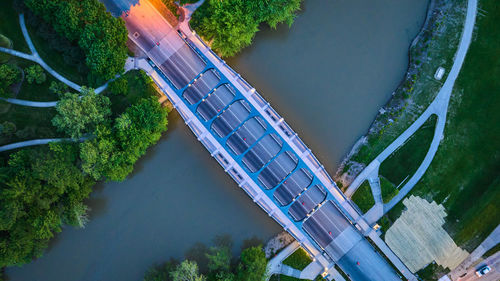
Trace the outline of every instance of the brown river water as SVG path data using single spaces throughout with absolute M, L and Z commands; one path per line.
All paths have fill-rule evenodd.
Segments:
M 305 0 L 302 9 L 291 28 L 279 26 L 276 31 L 263 27 L 254 40 L 252 46 L 227 62 L 253 85 L 287 121 L 313 151 L 332 175 L 341 159 L 367 130 L 380 107 L 386 103 L 404 75 L 408 62 L 408 46 L 424 22 L 428 0 Z M 65 228 L 53 241 L 43 257 L 27 265 L 7 269 L 8 280 L 45 281 L 122 280 L 142 280 L 143 273 L 152 263 L 164 261 L 171 257 L 182 258 L 185 252 L 197 242 L 208 242 L 217 234 L 228 234 L 232 236 L 237 250 L 243 240 L 255 236 L 265 240 L 279 232 L 281 228 L 259 208 L 223 171 L 191 133 L 177 114 L 172 113 L 169 131 L 138 163 L 133 174 L 123 183 L 104 183 L 96 187 L 89 200 L 91 220 L 84 229 Z

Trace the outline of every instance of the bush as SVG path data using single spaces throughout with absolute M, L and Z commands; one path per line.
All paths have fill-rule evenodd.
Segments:
M 67 92 L 69 88 L 66 84 L 62 83 L 63 82 L 52 81 L 49 88 L 49 91 L 60 96 Z
M 8 121 L 4 121 L 1 125 L 0 123 L 0 135 L 2 136 L 9 137 L 13 135 L 16 131 L 16 125 L 13 123 Z
M 34 82 L 38 83 L 36 84 L 41 84 L 46 81 L 46 75 L 40 65 L 33 65 L 26 68 L 25 67 L 26 80 L 31 84 Z
M 9 64 L 3 64 L 1 65 L 0 66 L 0 96 L 5 97 L 6 97 L 11 93 L 10 88 L 12 85 L 20 81 L 21 76 L 20 75 L 21 73 L 19 69 L 13 65 Z

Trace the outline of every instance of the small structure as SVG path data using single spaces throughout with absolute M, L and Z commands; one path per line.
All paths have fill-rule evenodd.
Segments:
M 439 67 L 436 71 L 434 75 L 434 78 L 437 80 L 441 80 L 443 78 L 445 71 L 446 70 L 442 67 Z

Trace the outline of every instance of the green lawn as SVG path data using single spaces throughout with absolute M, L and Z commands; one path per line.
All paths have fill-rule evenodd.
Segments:
M 10 104 L 5 104 L 3 101 L 0 105 L 0 122 L 9 121 L 16 125 L 16 134 L 9 138 L 4 137 L 0 137 L 0 145 L 33 139 L 44 138 L 61 137 L 62 133 L 57 133 L 55 127 L 52 126 L 51 120 L 55 115 L 57 111 L 53 108 L 38 108 L 28 107 Z
M 12 41 L 13 45 L 13 49 L 27 53 L 30 53 L 29 49 L 22 34 L 19 23 L 18 13 L 13 9 L 12 5 L 14 1 L 12 0 L 3 0 L 1 5 L 0 14 L 0 33 L 7 37 Z
M 498 27 L 500 14 L 500 2 L 493 0 L 480 1 L 480 8 L 485 16 L 478 15 L 476 26 L 477 34 L 469 49 L 466 60 L 455 86 L 450 104 L 448 119 L 443 139 L 435 157 L 428 170 L 420 182 L 416 185 L 411 193 L 425 198 L 432 199 L 445 206 L 448 215 L 445 227 L 458 245 L 470 251 L 478 245 L 500 222 L 500 155 L 499 151 L 500 143 L 500 96 L 497 92 L 500 88 L 500 31 Z
M 437 117 L 433 114 L 407 141 L 404 145 L 391 154 L 386 160 L 381 163 L 379 170 L 379 174 L 391 182 L 396 186 L 404 184 L 415 172 L 418 168 L 423 160 L 430 146 L 434 133 Z
M 76 66 L 66 63 L 63 58 L 63 54 L 55 50 L 50 47 L 48 42 L 41 37 L 36 33 L 34 28 L 27 23 L 27 28 L 34 45 L 41 58 L 53 69 L 61 75 L 67 79 L 79 85 L 87 85 L 87 72 L 80 73 Z
M 439 278 L 448 272 L 447 269 L 446 269 L 439 265 L 435 263 L 431 263 L 424 268 L 420 270 L 416 273 L 420 279 L 418 280 L 431 281 L 438 280 Z
M 380 182 L 382 198 L 384 203 L 388 203 L 391 199 L 399 193 L 399 192 L 395 185 L 384 177 L 382 176 L 380 176 Z
M 441 18 L 437 19 L 429 29 L 424 31 L 425 39 L 414 48 L 410 49 L 411 64 L 415 66 L 418 71 L 415 75 L 414 84 L 406 83 L 397 89 L 394 96 L 394 106 L 402 102 L 404 105 L 399 112 L 389 112 L 377 116 L 375 123 L 380 125 L 381 129 L 374 132 L 369 135 L 367 144 L 361 147 L 358 153 L 352 156 L 351 160 L 361 163 L 368 164 L 415 121 L 436 96 L 451 67 L 462 30 L 465 17 L 464 9 L 466 6 L 467 0 L 461 0 L 455 1 L 451 4 L 443 0 L 438 0 L 435 5 L 451 7 L 450 9 L 445 9 Z M 440 66 L 445 67 L 446 72 L 441 83 L 432 78 L 436 70 Z M 416 63 L 420 60 L 415 57 L 423 54 L 427 57 L 424 63 Z M 408 96 L 408 100 L 404 99 Z
M 356 205 L 360 208 L 363 213 L 365 213 L 375 204 L 369 183 L 365 180 L 358 188 L 351 198 Z
M 284 260 L 283 259 L 283 264 L 287 265 L 298 270 L 302 270 L 309 265 L 312 261 L 312 260 L 305 250 L 301 249 L 303 248 L 298 248 L 298 249 Z
M 499 251 L 500 251 L 500 243 L 498 244 L 483 254 L 483 258 L 486 258 L 491 256 Z

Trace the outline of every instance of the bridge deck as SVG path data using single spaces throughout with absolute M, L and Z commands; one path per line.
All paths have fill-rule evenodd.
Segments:
M 151 60 L 151 65 L 155 70 L 151 75 L 168 96 L 193 132 L 225 170 L 263 209 L 287 230 L 314 256 L 322 254 L 340 265 L 344 271 L 359 280 L 399 280 L 397 275 L 384 259 L 376 254 L 371 246 L 353 225 L 359 216 L 343 196 L 317 159 L 284 120 L 251 86 L 229 67 L 193 34 L 187 35 L 164 24 L 156 25 L 153 32 L 150 24 L 144 22 L 164 20 L 146 0 L 143 5 L 132 7 L 128 15 L 124 17 L 131 39 L 144 50 Z M 377 271 L 369 266 L 360 267 L 355 264 L 359 262 L 377 266 Z M 158 28 L 166 28 L 162 33 Z

